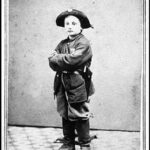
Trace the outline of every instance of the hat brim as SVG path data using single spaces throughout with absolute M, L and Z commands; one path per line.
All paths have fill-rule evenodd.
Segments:
M 89 20 L 86 15 L 82 12 L 77 10 L 71 10 L 73 11 L 68 12 L 70 11 L 66 11 L 62 13 L 56 18 L 56 22 L 57 26 L 58 26 L 64 27 L 64 21 L 67 16 L 71 15 L 76 17 L 80 20 L 81 26 L 83 29 L 92 27 L 92 26 L 89 21 Z

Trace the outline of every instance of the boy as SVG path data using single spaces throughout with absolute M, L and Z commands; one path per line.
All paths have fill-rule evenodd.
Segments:
M 92 86 L 91 77 L 92 73 L 89 69 L 91 62 L 92 58 L 92 54 L 91 47 L 89 42 L 82 33 L 82 30 L 87 28 L 92 27 L 86 15 L 82 12 L 74 9 L 69 10 L 64 12 L 59 15 L 56 20 L 56 24 L 61 27 L 64 27 L 68 34 L 68 38 L 60 42 L 56 48 L 54 53 L 51 54 L 49 58 L 49 64 L 52 69 L 56 72 L 54 83 L 54 94 L 57 99 L 57 110 L 62 118 L 62 123 L 64 139 L 64 143 L 59 150 L 75 150 L 75 129 L 78 135 L 78 139 L 81 149 L 90 150 L 90 146 L 89 123 L 89 118 L 90 116 L 88 107 L 89 103 L 88 97 L 94 93 Z

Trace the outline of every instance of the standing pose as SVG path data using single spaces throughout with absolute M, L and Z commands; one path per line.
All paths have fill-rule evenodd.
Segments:
M 63 129 L 64 141 L 63 145 L 61 146 L 59 150 L 75 150 L 75 132 L 77 132 L 78 139 L 81 149 L 90 150 L 90 139 L 89 128 L 90 130 L 89 121 L 90 114 L 89 109 L 89 98 L 94 92 L 93 85 L 91 79 L 92 73 L 89 68 L 91 64 L 92 57 L 92 53 L 90 43 L 82 33 L 83 29 L 92 27 L 86 15 L 82 12 L 74 9 L 71 9 L 61 13 L 56 19 L 56 24 L 61 27 L 64 27 L 67 33 L 68 33 L 68 37 L 60 42 L 53 53 L 49 57 L 49 65 L 56 73 L 54 81 L 54 94 L 57 100 L 57 110 L 62 118 L 62 125 Z

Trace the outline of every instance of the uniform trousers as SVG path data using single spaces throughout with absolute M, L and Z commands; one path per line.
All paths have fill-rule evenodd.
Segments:
M 75 133 L 77 132 L 78 140 L 80 145 L 89 145 L 90 143 L 89 127 L 89 119 L 85 120 L 72 121 L 62 118 L 63 133 L 65 142 L 67 144 L 73 144 L 75 143 L 75 139 L 76 135 Z M 76 132 L 75 131 L 76 129 Z

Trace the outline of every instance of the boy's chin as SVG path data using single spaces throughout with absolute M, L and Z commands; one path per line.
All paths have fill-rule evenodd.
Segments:
M 74 37 L 78 35 L 79 33 L 75 34 L 68 34 L 69 36 Z

